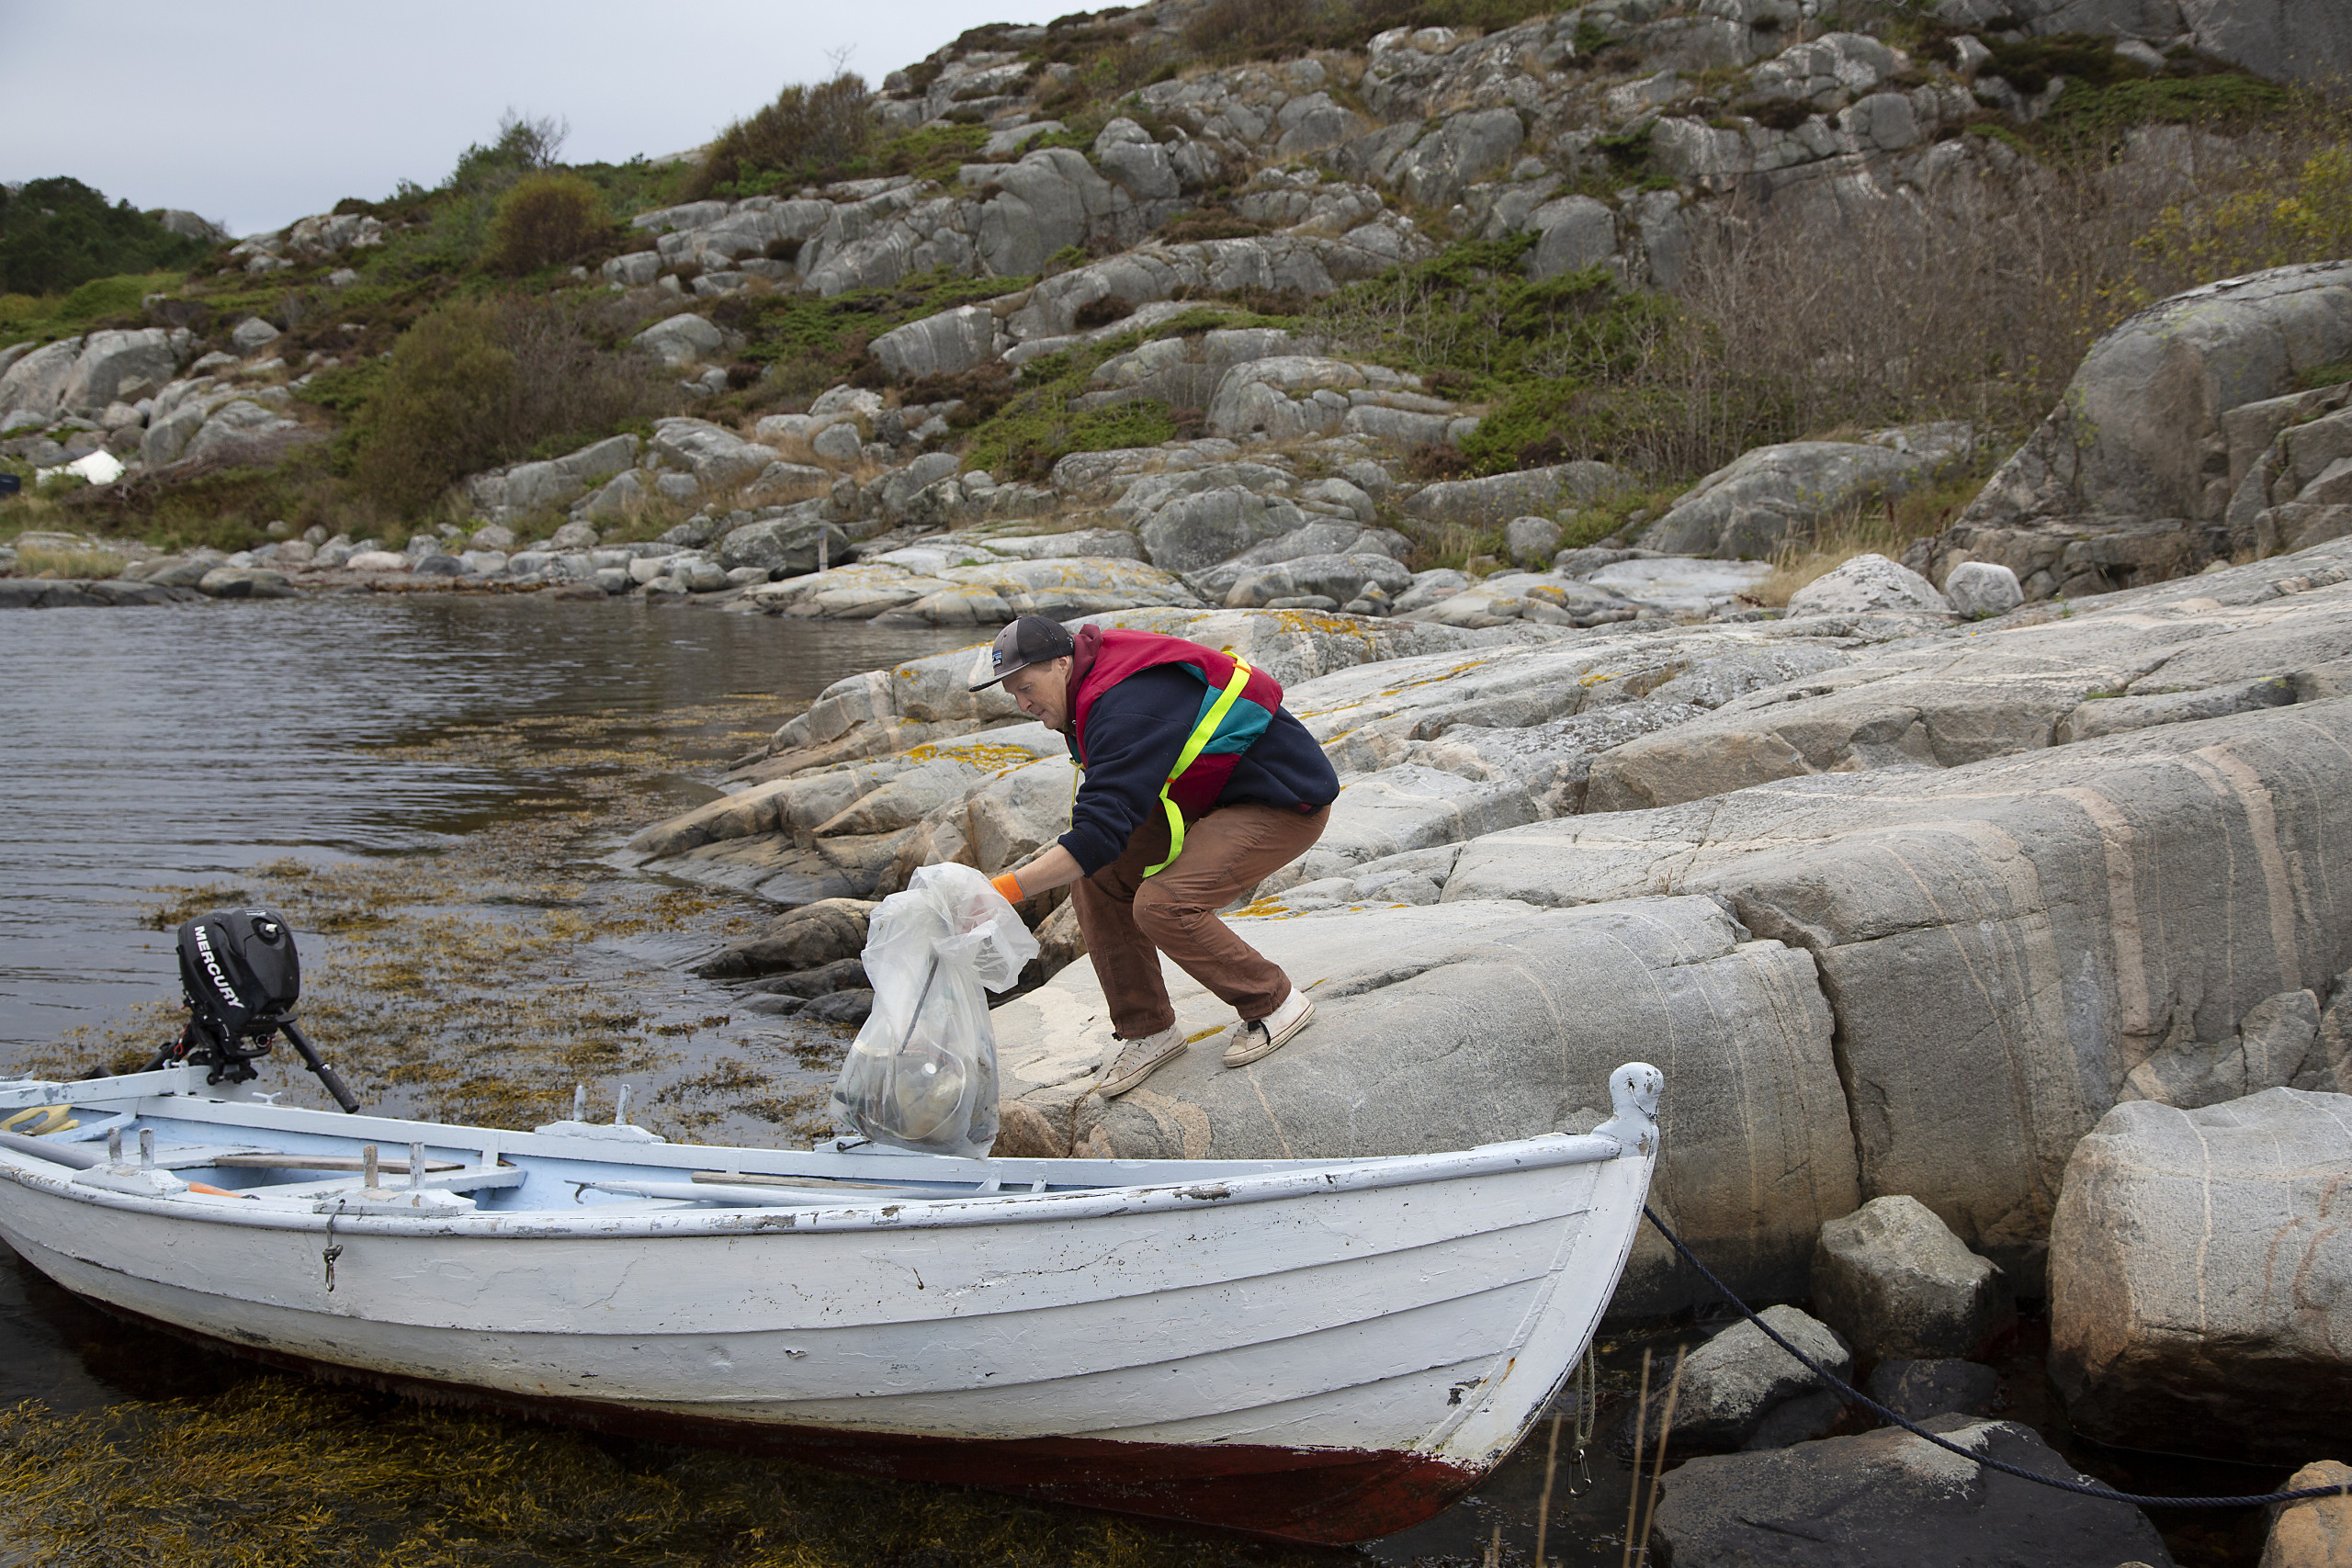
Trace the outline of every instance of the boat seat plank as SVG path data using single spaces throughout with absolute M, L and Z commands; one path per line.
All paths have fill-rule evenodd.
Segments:
M 359 1172 L 365 1168 L 362 1156 L 325 1154 L 289 1153 L 279 1151 L 254 1151 L 223 1155 L 212 1163 L 222 1168 L 285 1169 Z M 408 1175 L 411 1166 L 405 1157 L 394 1158 L 385 1157 L 377 1162 L 379 1173 Z M 469 1168 L 463 1161 L 428 1158 L 424 1164 L 428 1174 Z

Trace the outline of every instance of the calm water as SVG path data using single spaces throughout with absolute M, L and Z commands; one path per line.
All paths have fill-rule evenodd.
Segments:
M 0 1061 L 177 986 L 170 933 L 141 928 L 148 886 L 214 881 L 290 853 L 310 860 L 400 853 L 449 842 L 530 799 L 562 795 L 565 778 L 389 756 L 384 749 L 462 725 L 542 715 L 607 716 L 658 746 L 664 711 L 731 694 L 772 693 L 779 720 L 839 677 L 971 641 L 970 634 L 509 597 L 414 596 L 336 598 L 143 609 L 15 612 L 0 616 Z M 679 807 L 650 801 L 647 821 Z

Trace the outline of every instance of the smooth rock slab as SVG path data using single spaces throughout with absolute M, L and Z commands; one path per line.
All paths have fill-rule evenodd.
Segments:
M 1981 1467 L 1898 1428 L 1765 1452 L 1701 1457 L 1668 1472 L 1656 1520 L 1662 1557 L 1679 1568 L 2111 1568 L 2133 1561 L 2157 1568 L 2173 1563 L 2154 1526 L 2135 1508 L 2052 1489 Z M 2062 1480 L 2083 1480 L 2039 1436 L 2021 1425 L 1951 1416 L 1921 1423 L 1964 1449 Z
M 1669 892 L 1720 896 L 1748 931 L 1806 948 L 1838 1010 L 1839 1064 L 1853 1100 L 1851 1129 L 1871 1189 L 1917 1195 L 2031 1292 L 2067 1157 L 2144 1064 L 2200 1042 L 2228 1042 L 2252 1010 L 2289 983 L 2321 989 L 2352 963 L 2352 909 L 2335 902 L 2346 878 L 2311 874 L 2352 828 L 2352 700 L 2158 728 L 1941 771 L 1883 771 L 1759 786 L 1656 812 L 1587 812 L 1491 835 L 1464 846 L 1445 883 L 1445 899 L 1583 905 Z M 1593 764 L 1592 795 L 1611 758 L 1724 717 L 1717 714 L 1619 748 Z
M 1797 1295 L 1819 1223 L 1851 1209 L 1857 1191 L 1849 1122 L 1828 1050 L 1828 1014 L 1806 957 L 1776 942 L 1751 942 L 1712 900 L 1666 897 L 1589 910 L 1542 910 L 1501 901 L 1233 919 L 1235 929 L 1318 999 L 1317 1021 L 1283 1050 L 1245 1070 L 1224 1070 L 1214 1049 L 1196 1049 L 1108 1105 L 1088 1092 L 1110 1031 L 1092 964 L 1076 964 L 992 1013 L 1006 1089 L 1001 1152 L 1153 1157 L 1275 1157 L 1432 1151 L 1594 1126 L 1605 1117 L 1605 1074 L 1639 1047 L 1668 1074 L 1665 1151 L 1650 1201 L 1735 1286 L 1758 1294 Z M 1645 1231 L 1616 1298 L 1620 1312 L 1664 1311 L 1704 1298 L 1708 1289 Z M 1235 1015 L 1190 977 L 1164 964 L 1178 1028 L 1186 1033 L 1230 1025 Z
M 1648 604 L 1673 615 L 1702 616 L 1731 604 L 1751 597 L 1771 574 L 1772 568 L 1766 562 L 1720 561 L 1700 558 L 1672 557 L 1625 560 L 1577 575 L 1594 586 L 1627 599 Z
M 2142 1100 L 2116 1106 L 2074 1150 L 2052 1231 L 2051 1369 L 2076 1427 L 2102 1440 L 2179 1451 L 2293 1461 L 2340 1445 L 2352 1403 L 2352 1227 L 2344 1223 L 2345 1190 L 2352 1166 L 2352 1096 L 2278 1089 L 2190 1111 Z

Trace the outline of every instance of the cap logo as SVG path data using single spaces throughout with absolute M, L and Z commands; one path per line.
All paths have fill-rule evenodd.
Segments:
M 1001 668 L 1004 661 L 1005 654 L 1003 649 L 1000 648 L 992 648 L 990 651 L 991 662 L 991 668 Z

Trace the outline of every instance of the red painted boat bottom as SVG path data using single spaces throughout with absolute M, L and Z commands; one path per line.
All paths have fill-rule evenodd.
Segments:
M 1411 1452 L 1236 1444 L 1195 1445 L 1133 1443 L 1075 1438 L 956 1438 L 716 1419 L 560 1396 L 515 1393 L 329 1363 L 258 1344 L 222 1339 L 85 1297 L 116 1316 L 249 1359 L 329 1381 L 370 1386 L 431 1403 L 463 1405 L 616 1434 L 784 1457 L 860 1476 L 970 1485 L 1056 1503 L 1232 1529 L 1283 1540 L 1337 1546 L 1369 1540 L 1409 1528 L 1442 1511 L 1483 1479 L 1483 1472 Z

